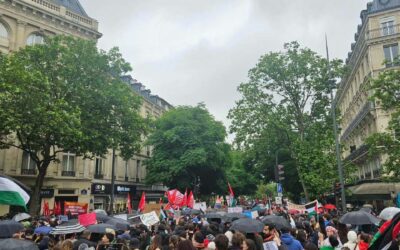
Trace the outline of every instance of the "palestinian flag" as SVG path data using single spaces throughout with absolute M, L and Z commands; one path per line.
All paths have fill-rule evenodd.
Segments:
M 305 210 L 308 212 L 309 216 L 316 215 L 318 214 L 318 202 L 316 199 L 315 201 L 305 204 Z
M 15 182 L 8 178 L 1 176 L 0 177 L 0 204 L 7 205 L 12 205 L 21 206 L 26 208 L 26 204 L 27 204 L 30 198 L 28 194 Z
M 399 213 L 394 216 L 392 220 L 388 221 L 387 221 L 381 226 L 379 230 L 374 236 L 372 240 L 368 249 L 371 250 L 379 250 L 398 249 L 398 245 L 397 244 L 392 246 L 393 240 L 399 235 L 400 231 L 400 213 Z

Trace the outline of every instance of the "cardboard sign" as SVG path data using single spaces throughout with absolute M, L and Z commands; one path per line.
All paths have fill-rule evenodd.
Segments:
M 251 211 L 251 215 L 252 219 L 255 219 L 259 217 L 258 211 Z
M 144 225 L 145 225 L 149 227 L 158 223 L 159 223 L 159 218 L 156 213 L 157 212 L 153 211 L 152 212 L 140 215 L 140 219 Z
M 228 213 L 242 213 L 243 211 L 243 207 L 228 207 Z
M 86 214 L 87 212 L 88 207 L 88 203 L 69 202 L 64 202 L 64 213 L 66 216 L 69 212 L 73 215 Z
M 205 211 L 207 210 L 207 206 L 206 202 L 203 202 L 199 203 L 195 203 L 193 207 L 193 209 Z
M 96 213 L 92 212 L 94 213 L 83 214 L 79 215 L 78 218 L 79 224 L 80 224 L 86 227 L 86 226 L 96 224 L 97 220 L 96 219 Z
M 161 208 L 162 204 L 146 204 L 145 208 L 143 212 L 144 213 L 149 213 L 153 211 L 154 211 L 158 214 L 156 215 L 159 215 L 159 212 Z
M 277 196 L 276 198 L 275 196 L 275 203 L 278 205 L 282 205 L 282 197 Z

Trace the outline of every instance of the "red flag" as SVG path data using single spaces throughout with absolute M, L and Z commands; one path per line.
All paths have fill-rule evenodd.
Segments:
M 50 211 L 48 202 L 46 201 L 44 201 L 43 208 L 43 215 L 46 216 L 50 215 Z
M 57 207 L 57 204 L 54 200 L 53 210 L 53 214 L 56 215 L 58 214 L 56 214 L 58 209 Z
M 91 213 L 82 214 L 78 215 L 78 219 L 79 223 L 80 224 L 86 227 L 90 225 L 96 224 L 96 213 L 93 212 Z
M 187 206 L 188 200 L 187 193 L 187 189 L 186 189 L 182 200 L 181 207 L 187 207 L 188 205 Z
M 128 192 L 127 197 L 127 204 L 126 204 L 129 215 L 130 214 L 132 213 L 132 209 L 131 202 L 130 194 Z
M 56 203 L 57 205 L 57 209 L 55 213 L 55 215 L 61 215 L 61 205 L 60 201 Z
M 232 188 L 229 182 L 228 181 L 228 185 L 230 196 L 234 197 L 234 193 Z
M 146 199 L 145 196 L 145 192 L 143 192 L 139 203 L 138 210 L 141 212 L 143 212 L 145 208 Z
M 192 191 L 191 191 L 188 197 L 187 203 L 187 207 L 191 208 L 192 209 L 193 209 L 195 201 L 194 202 L 194 197 Z
M 164 198 L 160 197 L 159 202 L 160 205 L 163 205 L 163 199 Z

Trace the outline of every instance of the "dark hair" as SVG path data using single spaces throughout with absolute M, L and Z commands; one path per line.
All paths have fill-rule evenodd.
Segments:
M 245 240 L 247 247 L 248 245 L 248 250 L 254 250 L 258 249 L 256 247 L 255 241 L 254 241 L 251 239 L 247 239 Z
M 297 232 L 296 238 L 304 247 L 304 243 L 305 244 L 307 240 L 307 236 L 305 230 L 299 229 Z
M 309 242 L 304 245 L 304 250 L 318 250 L 318 247 L 313 243 L 311 242 Z
M 161 249 L 162 247 L 162 239 L 161 235 L 158 234 L 154 236 L 153 240 L 148 249 L 150 250 L 154 250 L 158 248 Z
M 215 238 L 214 242 L 215 242 L 216 249 L 219 250 L 227 250 L 229 245 L 229 239 L 223 234 L 218 234 Z
M 241 246 L 243 242 L 246 238 L 245 237 L 242 233 L 238 232 L 237 232 L 233 234 L 231 242 L 232 246 L 234 246 L 241 247 Z
M 114 238 L 114 234 L 110 233 L 107 233 L 105 234 L 106 236 L 109 240 L 111 243 L 113 241 L 115 237 Z
M 177 249 L 177 247 L 180 241 L 180 237 L 176 235 L 172 235 L 169 239 L 169 250 L 173 250 Z
M 369 243 L 370 239 L 370 236 L 368 234 L 361 232 L 360 236 L 360 240 L 365 241 L 363 242 Z
M 335 248 L 336 247 L 339 245 L 339 242 L 337 238 L 335 237 L 337 236 L 332 235 L 330 236 L 329 237 L 329 242 L 331 246 Z
M 180 241 L 177 246 L 177 250 L 196 250 L 196 249 L 193 245 L 191 241 L 187 240 L 182 240 L 184 241 Z
M 196 232 L 193 237 L 196 242 L 199 243 L 204 243 L 204 239 L 205 239 L 204 235 L 200 232 Z
M 267 224 L 264 225 L 267 226 L 268 226 L 269 230 L 271 230 L 275 229 L 275 224 L 271 223 L 267 223 Z

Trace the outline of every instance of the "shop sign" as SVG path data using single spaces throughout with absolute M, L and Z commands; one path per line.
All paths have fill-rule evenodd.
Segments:
M 117 194 L 128 194 L 126 193 L 135 194 L 136 192 L 136 186 L 132 185 L 124 185 L 116 184 L 114 187 L 114 192 Z
M 40 193 L 40 197 L 43 198 L 52 198 L 54 195 L 54 189 L 41 189 Z
M 110 184 L 103 184 L 97 183 L 93 183 L 92 186 L 92 194 L 110 194 L 111 192 Z
M 106 194 L 110 195 L 111 193 L 111 184 L 105 184 L 97 183 L 93 183 L 92 186 L 92 194 Z M 134 185 L 129 185 L 115 184 L 114 189 L 114 193 L 117 194 L 125 194 L 129 193 L 133 195 L 136 193 L 136 186 Z

